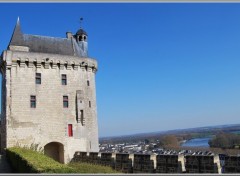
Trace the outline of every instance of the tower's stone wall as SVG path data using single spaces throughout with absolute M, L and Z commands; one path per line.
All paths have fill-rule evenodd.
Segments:
M 38 145 L 43 148 L 47 143 L 56 142 L 63 144 L 64 150 L 64 162 L 69 162 L 76 151 L 98 152 L 98 131 L 96 105 L 96 98 L 95 75 L 97 68 L 97 64 L 96 60 L 88 58 L 83 58 L 72 56 L 31 52 L 25 51 L 17 51 L 13 49 L 4 51 L 1 60 L 1 71 L 3 76 L 2 83 L 2 110 L 1 141 L 1 149 L 16 146 L 25 146 Z M 30 95 L 36 96 L 36 108 L 31 108 L 30 103 Z M 63 96 L 68 96 L 69 108 L 63 108 Z M 62 85 L 61 78 L 62 73 L 67 75 L 67 85 Z M 41 73 L 41 84 L 36 84 L 35 80 L 36 73 Z M 68 125 L 72 123 L 73 131 L 73 136 L 69 138 Z

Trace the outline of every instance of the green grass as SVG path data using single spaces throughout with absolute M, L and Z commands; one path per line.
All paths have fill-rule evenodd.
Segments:
M 42 153 L 37 152 L 30 149 L 15 147 L 11 148 L 6 149 L 7 155 L 8 160 L 9 158 L 10 163 L 15 171 L 15 172 L 20 173 L 118 173 L 110 167 L 85 163 L 78 163 L 62 164 L 45 155 Z
M 16 171 L 16 172 L 25 173 L 72 173 L 76 173 L 78 172 L 74 169 L 66 165 L 62 164 L 43 154 L 29 149 L 22 148 L 16 147 L 12 147 L 14 148 L 8 148 L 7 151 L 7 156 L 10 161 L 11 164 Z
M 71 163 L 67 165 L 70 167 L 76 169 L 78 173 L 120 173 L 118 172 L 117 171 L 112 169 L 111 167 L 98 165 L 86 163 Z

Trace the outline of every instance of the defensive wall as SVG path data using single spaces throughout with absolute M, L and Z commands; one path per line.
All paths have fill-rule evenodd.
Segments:
M 76 152 L 71 162 L 85 162 L 94 164 L 98 164 L 111 167 L 116 170 L 120 171 L 124 173 L 220 173 L 240 173 L 240 156 L 226 156 L 219 158 L 219 155 L 210 155 L 212 156 L 204 155 L 158 155 L 154 154 L 150 155 L 144 154 L 131 154 L 115 153 L 81 152 Z M 220 162 L 222 163 L 220 166 Z

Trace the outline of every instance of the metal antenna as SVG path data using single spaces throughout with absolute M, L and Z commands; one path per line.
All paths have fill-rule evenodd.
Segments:
M 80 28 L 82 29 L 83 18 L 81 16 L 80 21 Z

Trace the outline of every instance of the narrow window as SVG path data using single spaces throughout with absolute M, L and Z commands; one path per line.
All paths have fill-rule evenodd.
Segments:
M 36 108 L 36 96 L 30 96 L 30 107 L 32 108 Z
M 66 74 L 62 74 L 62 85 L 67 85 L 67 75 Z
M 80 110 L 80 114 L 82 114 L 80 116 L 82 125 L 84 126 L 85 124 L 85 122 L 83 110 Z
M 90 86 L 90 83 L 88 79 L 87 82 L 87 86 Z
M 91 109 L 91 101 L 89 101 L 89 106 Z
M 41 84 L 41 73 L 36 73 L 36 84 Z
M 68 96 L 63 96 L 63 106 L 64 108 L 68 108 Z
M 72 124 L 68 124 L 68 134 L 70 138 L 71 136 L 72 138 L 73 134 Z

